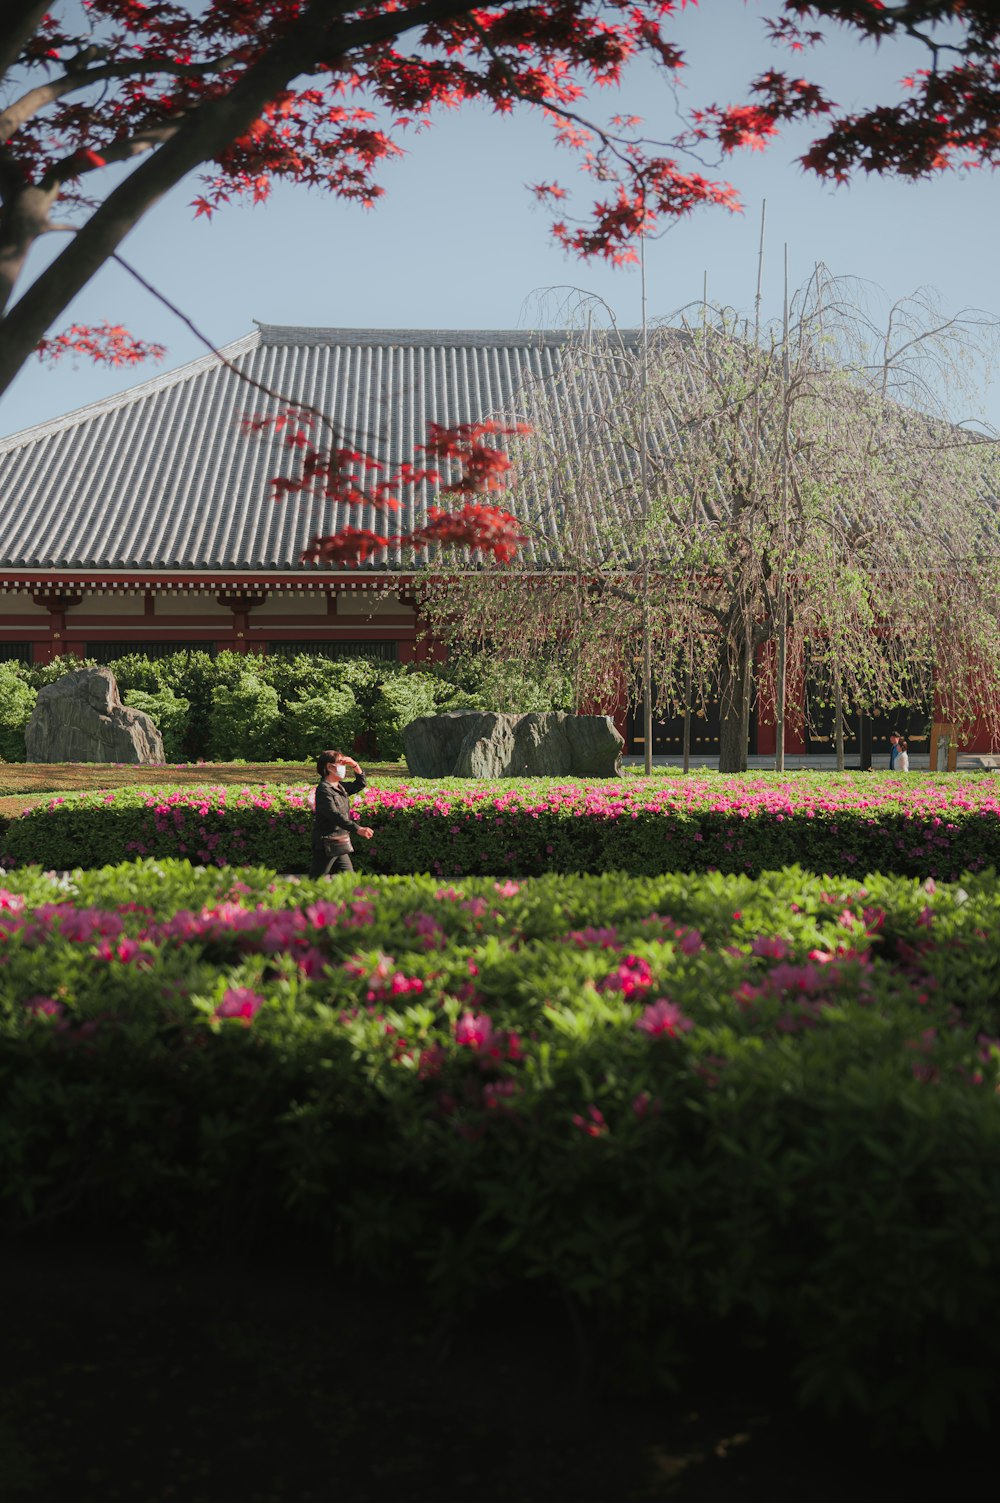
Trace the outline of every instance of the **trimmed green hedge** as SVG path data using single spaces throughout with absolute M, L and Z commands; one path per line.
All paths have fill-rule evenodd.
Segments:
M 988 1417 L 1000 1374 L 1000 1111 L 998 1107 L 1000 898 L 992 875 L 952 889 L 894 879 L 820 881 L 793 870 L 762 877 L 589 878 L 447 884 L 426 878 L 286 883 L 261 870 L 193 872 L 185 863 L 145 863 L 54 881 L 33 870 L 13 876 L 0 896 L 0 1205 L 6 1228 L 67 1239 L 77 1229 L 222 1255 L 232 1241 L 308 1242 L 337 1265 L 393 1278 L 416 1267 L 441 1305 L 480 1300 L 491 1308 L 537 1281 L 570 1299 L 609 1362 L 631 1363 L 637 1380 L 675 1382 L 687 1352 L 745 1340 L 790 1354 L 803 1403 L 858 1410 L 894 1434 L 939 1436 L 952 1421 Z
M 182 651 L 157 659 L 136 652 L 109 663 L 125 702 L 150 713 L 163 734 L 167 759 L 312 760 L 321 749 L 359 745 L 384 760 L 401 759 L 403 727 L 419 716 L 457 708 L 528 710 L 570 709 L 570 683 L 560 671 L 541 667 L 536 675 L 518 674 L 473 658 L 449 668 L 300 654 L 292 657 Z M 40 666 L 0 662 L 0 760 L 25 760 L 24 733 L 40 687 L 85 664 L 71 655 Z
M 357 864 L 374 874 L 425 871 L 444 877 L 480 874 L 521 875 L 615 869 L 643 875 L 669 870 L 759 872 L 794 861 L 811 870 L 860 874 L 872 870 L 948 879 L 1000 863 L 1000 783 L 987 777 L 974 780 L 754 776 L 725 779 L 718 777 L 628 780 L 595 784 L 552 780 L 519 780 L 493 785 L 448 780 L 438 785 L 398 783 L 368 789 L 358 804 L 376 835 L 370 843 L 358 842 Z M 122 789 L 53 798 L 0 829 L 0 856 L 8 865 L 36 862 L 57 870 L 145 856 L 183 856 L 198 864 L 256 861 L 289 873 L 308 869 L 311 817 L 310 788 L 231 787 Z

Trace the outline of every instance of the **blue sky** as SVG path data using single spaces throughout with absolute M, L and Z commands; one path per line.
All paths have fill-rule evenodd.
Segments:
M 123 246 L 123 254 L 220 345 L 251 331 L 253 318 L 269 323 L 377 328 L 527 328 L 560 322 L 558 287 L 578 286 L 606 300 L 623 326 L 640 321 L 639 272 L 569 259 L 551 240 L 547 218 L 524 185 L 557 177 L 588 200 L 595 195 L 568 153 L 554 149 L 545 123 L 525 115 L 506 120 L 475 110 L 444 114 L 434 129 L 409 138 L 409 155 L 381 175 L 387 195 L 371 213 L 290 187 L 278 189 L 265 207 L 231 207 L 209 223 L 187 207 L 199 189 L 194 178 L 159 205 Z M 805 175 L 795 162 L 811 136 L 808 129 L 786 134 L 765 153 L 741 153 L 719 169 L 741 192 L 744 214 L 702 209 L 646 248 L 650 316 L 660 318 L 700 296 L 706 272 L 710 300 L 749 310 L 753 301 L 761 202 L 768 201 L 763 313 L 777 316 L 781 304 L 783 245 L 788 244 L 791 282 L 798 285 L 821 260 L 836 274 L 865 278 L 894 300 L 920 287 L 934 288 L 948 313 L 971 305 L 1000 316 L 1000 198 L 993 176 L 980 172 L 907 185 L 874 178 L 835 190 Z M 11 433 L 98 399 L 204 353 L 194 336 L 114 265 L 96 277 L 60 323 L 122 321 L 137 335 L 168 345 L 165 362 L 120 372 L 66 363 L 51 369 L 32 363 L 0 404 L 0 433 Z M 690 65 L 683 100 L 691 105 L 744 99 L 747 80 L 777 58 L 763 41 L 758 8 L 735 0 L 707 0 L 682 14 L 672 31 L 686 50 Z M 854 105 L 894 96 L 901 76 L 926 62 L 916 43 L 875 49 L 837 36 L 803 63 L 781 54 L 776 60 L 819 80 L 839 104 Z M 633 70 L 620 93 L 601 92 L 591 103 L 595 118 L 619 112 L 643 115 L 650 135 L 670 136 L 677 128 L 675 96 L 651 69 Z M 1000 427 L 1000 382 L 985 393 L 985 414 Z M 57 248 L 40 249 L 37 265 Z

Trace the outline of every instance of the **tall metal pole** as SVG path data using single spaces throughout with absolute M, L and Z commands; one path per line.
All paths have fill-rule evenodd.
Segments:
M 743 613 L 742 634 L 743 638 L 740 650 L 740 746 L 739 769 L 746 772 L 748 763 L 749 735 L 754 669 L 754 622 L 744 597 L 742 604 Z M 754 359 L 759 351 L 763 268 L 764 260 L 766 216 L 766 199 L 762 199 L 754 318 Z M 757 478 L 761 444 L 761 401 L 760 382 L 755 382 L 753 451 L 752 456 L 752 495 L 757 495 Z
M 834 741 L 837 772 L 845 771 L 845 730 L 842 677 L 839 648 L 833 654 Z M 824 333 L 824 269 L 820 263 L 816 263 L 814 272 L 817 292 L 817 324 L 819 344 L 818 362 L 825 368 Z M 832 542 L 835 577 L 838 563 L 838 549 L 837 534 L 835 530 L 832 535 Z
M 651 775 L 653 750 L 652 683 L 649 559 L 649 516 L 648 411 L 647 286 L 646 280 L 645 227 L 640 238 L 641 299 L 641 355 L 640 468 L 642 507 L 642 652 L 644 771 L 647 776 Z
M 779 542 L 779 570 L 776 596 L 777 618 L 777 652 L 775 694 L 775 717 L 776 731 L 775 770 L 782 773 L 785 768 L 785 737 L 787 658 L 787 593 L 786 586 L 788 510 L 789 387 L 790 383 L 789 358 L 788 248 L 786 243 L 784 247 L 784 285 L 783 308 L 781 482 L 781 516 Z
M 694 658 L 693 626 L 690 615 L 691 603 L 690 597 L 687 603 L 688 616 L 687 639 L 687 664 L 685 682 L 682 736 L 682 771 L 686 774 L 690 769 L 691 735 Z M 707 268 L 703 273 L 702 324 L 702 337 L 705 342 L 707 330 Z M 697 499 L 693 489 L 691 499 L 691 537 L 695 537 L 697 524 L 696 513 Z M 691 595 L 693 597 L 695 585 L 694 568 L 692 568 Z
M 761 300 L 762 296 L 762 277 L 764 257 L 766 212 L 766 199 L 762 200 L 759 241 L 755 301 L 754 341 L 756 346 L 759 341 Z

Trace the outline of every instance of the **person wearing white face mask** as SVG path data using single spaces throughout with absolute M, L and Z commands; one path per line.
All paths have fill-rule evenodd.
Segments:
M 360 825 L 351 818 L 349 799 L 366 788 L 366 779 L 358 763 L 340 751 L 322 751 L 317 758 L 317 770 L 320 780 L 316 792 L 312 839 L 311 878 L 354 870 L 352 859 L 354 836 L 369 840 L 374 833 L 371 828 Z M 350 783 L 343 782 L 349 769 L 356 774 Z

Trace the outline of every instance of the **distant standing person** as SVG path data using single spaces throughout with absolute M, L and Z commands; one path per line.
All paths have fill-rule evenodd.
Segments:
M 897 766 L 900 747 L 900 737 L 898 733 L 892 733 L 889 738 L 889 770 L 893 771 L 897 770 Z
M 909 762 L 906 738 L 898 737 L 897 752 L 894 771 L 901 773 L 905 773 L 909 771 Z
M 371 828 L 360 825 L 351 818 L 349 799 L 366 788 L 366 779 L 358 763 L 339 751 L 322 751 L 317 758 L 317 771 L 320 779 L 316 791 L 312 839 L 311 878 L 354 870 L 352 837 L 371 838 L 374 832 Z M 353 770 L 356 775 L 349 784 L 344 782 L 348 770 Z

